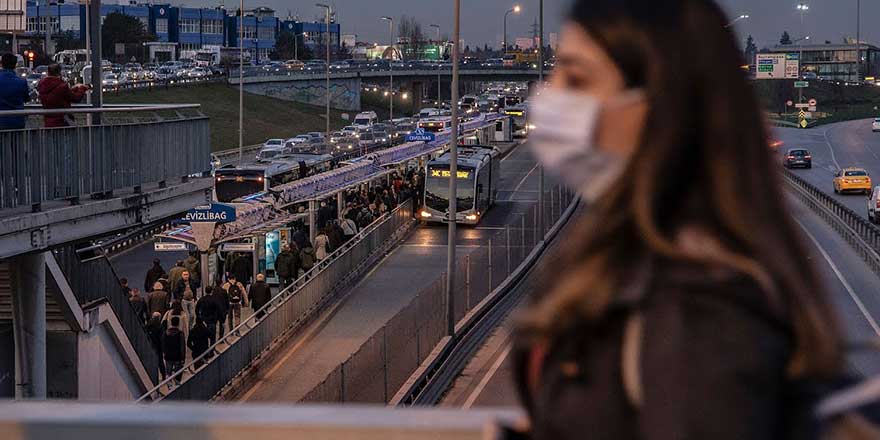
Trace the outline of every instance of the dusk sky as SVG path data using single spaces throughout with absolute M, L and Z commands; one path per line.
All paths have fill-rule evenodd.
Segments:
M 429 32 L 427 25 L 433 23 L 441 25 L 443 33 L 451 34 L 453 0 L 331 0 L 331 4 L 335 5 L 344 34 L 357 34 L 360 41 L 388 41 L 387 23 L 378 18 L 383 15 L 398 17 L 405 14 L 416 17 Z M 462 36 L 466 44 L 499 44 L 502 38 L 502 19 L 504 11 L 518 2 L 523 8 L 522 14 L 510 16 L 508 23 L 509 39 L 530 35 L 530 27 L 537 15 L 538 0 L 462 0 Z M 746 12 L 752 17 L 737 24 L 737 31 L 744 37 L 752 33 L 759 47 L 776 44 L 783 30 L 788 30 L 794 39 L 801 35 L 799 15 L 795 8 L 798 0 L 720 0 L 732 18 Z M 838 44 L 846 36 L 855 36 L 856 0 L 808 0 L 811 10 L 805 15 L 805 32 L 816 42 L 831 41 Z M 312 1 L 270 0 L 246 0 L 245 9 L 260 6 L 268 6 L 276 10 L 276 16 L 285 17 L 288 11 L 305 19 L 313 19 L 321 14 Z M 880 28 L 871 25 L 880 15 L 880 2 L 863 0 L 862 5 L 862 39 L 872 43 L 880 43 Z M 569 0 L 545 0 L 545 33 L 557 32 Z M 220 0 L 189 0 L 182 3 L 188 6 L 217 6 Z M 237 8 L 238 2 L 227 0 L 227 9 Z

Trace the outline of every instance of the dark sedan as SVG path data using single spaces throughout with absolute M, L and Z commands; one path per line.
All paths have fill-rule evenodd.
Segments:
M 812 168 L 811 153 L 805 149 L 790 149 L 785 155 L 783 159 L 783 165 L 789 169 L 797 167 Z

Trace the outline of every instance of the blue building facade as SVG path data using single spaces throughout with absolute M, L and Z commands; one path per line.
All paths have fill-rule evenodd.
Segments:
M 113 11 L 129 15 L 141 21 L 147 31 L 156 36 L 157 41 L 176 43 L 178 48 L 177 53 L 209 47 L 238 47 L 240 43 L 244 48 L 252 51 L 257 62 L 267 61 L 274 50 L 279 33 L 283 31 L 291 32 L 301 38 L 307 47 L 314 47 L 322 44 L 327 28 L 326 23 L 313 23 L 288 20 L 283 21 L 274 16 L 274 11 L 264 7 L 245 12 L 243 19 L 220 8 L 193 8 L 173 6 L 169 4 L 140 4 L 114 5 L 102 5 L 102 18 Z M 68 32 L 85 43 L 87 11 L 85 5 L 75 4 L 47 5 L 41 1 L 29 0 L 27 4 L 27 36 L 45 35 L 48 28 L 56 36 L 64 32 Z M 331 45 L 339 46 L 341 33 L 340 24 L 331 24 L 330 29 Z M 243 26 L 244 38 L 239 43 L 239 26 Z

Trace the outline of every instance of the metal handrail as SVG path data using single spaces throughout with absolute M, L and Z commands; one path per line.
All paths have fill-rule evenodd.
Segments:
M 33 115 L 56 114 L 62 113 L 69 114 L 86 114 L 109 113 L 136 112 L 161 111 L 200 108 L 202 104 L 143 104 L 141 105 L 126 105 L 122 106 L 110 105 L 99 107 L 76 106 L 69 108 L 47 109 L 41 108 L 18 110 L 6 110 L 0 111 L 0 117 L 7 116 L 22 116 Z

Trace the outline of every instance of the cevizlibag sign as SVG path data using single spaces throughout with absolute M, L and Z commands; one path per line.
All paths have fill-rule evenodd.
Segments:
M 406 136 L 406 142 L 420 142 L 418 141 L 427 142 L 431 142 L 435 141 L 435 133 L 425 131 L 424 128 L 418 128 L 410 134 Z
M 235 221 L 236 217 L 236 212 L 234 207 L 222 204 L 212 204 L 210 205 L 197 207 L 187 211 L 182 221 L 190 223 L 227 223 Z

